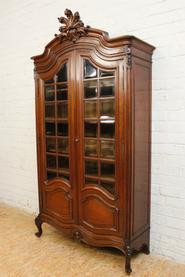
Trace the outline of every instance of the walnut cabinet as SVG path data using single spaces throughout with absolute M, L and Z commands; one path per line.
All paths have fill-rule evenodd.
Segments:
M 49 223 L 76 238 L 90 245 L 101 247 L 114 247 L 119 249 L 126 255 L 125 268 L 127 274 L 131 272 L 130 261 L 132 254 L 139 252 L 149 253 L 150 207 L 151 106 L 151 58 L 154 47 L 143 41 L 133 36 L 126 36 L 110 39 L 106 32 L 89 27 L 85 27 L 81 20 L 78 12 L 74 13 L 67 9 L 64 17 L 58 18 L 61 24 L 60 33 L 46 46 L 43 55 L 33 57 L 35 68 L 36 109 L 39 196 L 40 212 L 35 221 L 38 228 L 37 236 L 42 236 L 42 222 Z

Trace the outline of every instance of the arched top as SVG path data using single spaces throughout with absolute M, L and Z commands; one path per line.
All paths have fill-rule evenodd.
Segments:
M 41 68 L 44 66 L 45 70 L 48 64 L 52 65 L 52 61 L 56 61 L 56 58 L 71 51 L 79 49 L 86 49 L 93 50 L 99 53 L 99 55 L 106 59 L 119 57 L 120 58 L 127 54 L 130 54 L 130 48 L 132 47 L 138 50 L 146 53 L 150 56 L 155 48 L 151 45 L 133 36 L 124 36 L 113 38 L 109 38 L 108 33 L 102 30 L 92 28 L 89 26 L 85 27 L 82 21 L 78 12 L 72 13 L 70 10 L 66 9 L 64 13 L 65 13 L 66 17 L 62 17 L 58 18 L 59 22 L 63 25 L 59 29 L 60 33 L 55 35 L 54 39 L 46 45 L 44 52 L 40 55 L 34 56 L 30 59 L 33 59 L 35 64 L 36 71 L 42 72 Z

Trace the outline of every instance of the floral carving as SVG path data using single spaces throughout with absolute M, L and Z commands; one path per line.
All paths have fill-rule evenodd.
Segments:
M 86 35 L 88 26 L 86 27 L 84 27 L 84 23 L 81 21 L 80 17 L 79 12 L 72 13 L 71 10 L 67 9 L 66 9 L 64 13 L 67 16 L 58 18 L 59 21 L 62 25 L 64 25 L 59 28 L 60 34 L 57 35 L 57 33 L 55 36 L 60 38 L 62 40 L 60 41 L 66 40 L 70 40 L 74 42 L 78 39 L 83 35 Z

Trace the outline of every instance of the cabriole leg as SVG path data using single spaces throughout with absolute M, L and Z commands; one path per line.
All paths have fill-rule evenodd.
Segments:
M 38 232 L 35 233 L 36 236 L 39 237 L 42 235 L 42 223 L 43 223 L 41 219 L 40 214 L 35 218 L 35 223 L 38 229 Z
M 125 260 L 126 258 L 125 263 L 125 271 L 128 275 L 129 274 L 132 272 L 131 265 L 131 259 L 132 251 L 130 246 L 128 245 L 126 245 L 125 252 Z

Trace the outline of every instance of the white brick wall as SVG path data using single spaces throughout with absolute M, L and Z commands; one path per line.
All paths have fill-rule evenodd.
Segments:
M 53 38 L 53 34 L 57 32 L 59 25 L 56 17 L 63 15 L 63 11 L 67 7 L 73 10 L 79 10 L 84 21 L 88 25 L 109 31 L 111 37 L 125 34 L 133 34 L 156 46 L 156 50 L 153 59 L 153 122 L 152 197 L 151 246 L 153 254 L 159 254 L 181 262 L 185 263 L 185 91 L 185 0 L 125 0 L 103 1 L 95 0 L 91 2 L 83 0 L 79 1 L 69 0 L 65 2 L 58 0 L 28 0 L 24 1 L 10 0 L 0 2 L 0 103 L 0 201 L 25 208 L 34 212 L 38 210 L 37 187 L 34 98 L 33 65 L 29 58 L 33 55 L 42 53 L 45 45 Z

